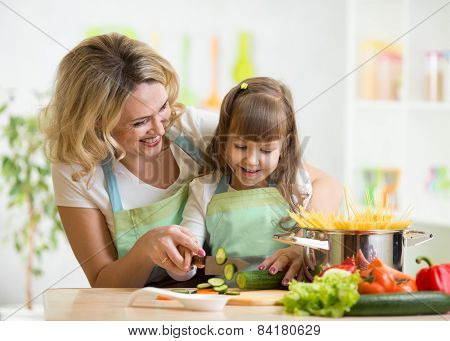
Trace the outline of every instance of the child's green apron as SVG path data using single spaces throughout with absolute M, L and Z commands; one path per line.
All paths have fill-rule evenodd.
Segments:
M 277 250 L 286 246 L 272 240 L 272 235 L 283 230 L 279 226 L 280 220 L 288 215 L 289 206 L 276 187 L 270 187 L 228 192 L 230 177 L 224 174 L 221 179 L 215 192 L 207 208 L 206 223 L 210 246 L 214 255 L 220 246 L 224 247 L 227 253 L 231 257 L 261 256 L 266 257 L 272 254 Z
M 110 158 L 105 160 L 102 166 L 105 175 L 106 185 L 112 208 L 114 220 L 115 230 L 114 242 L 120 258 L 126 255 L 140 237 L 150 230 L 156 227 L 171 225 L 177 225 L 181 223 L 183 211 L 187 200 L 189 181 L 184 185 L 174 194 L 163 200 L 143 207 L 125 210 L 123 208 L 115 174 L 112 169 L 112 163 Z M 173 142 L 195 161 L 201 165 L 205 162 L 205 157 L 203 153 L 195 147 L 191 140 L 183 136 L 178 136 Z M 165 278 L 166 274 L 165 270 L 159 267 L 155 267 L 150 276 L 149 282 L 158 282 Z

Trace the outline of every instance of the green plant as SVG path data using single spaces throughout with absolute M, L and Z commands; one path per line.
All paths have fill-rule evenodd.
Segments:
M 38 129 L 38 119 L 35 115 L 31 116 L 17 115 L 7 111 L 11 103 L 11 99 L 4 104 L 0 106 L 0 118 L 2 123 L 0 127 L 2 133 L 0 151 L 0 161 L 2 177 L 2 189 L 6 191 L 7 197 L 7 208 L 14 211 L 14 218 L 8 226 L 10 230 L 7 240 L 13 240 L 15 249 L 23 258 L 26 264 L 25 269 L 25 295 L 28 308 L 32 308 L 32 278 L 41 276 L 43 272 L 41 266 L 43 253 L 56 248 L 58 244 L 58 235 L 63 229 L 57 213 L 51 185 L 51 165 L 44 155 L 43 138 Z

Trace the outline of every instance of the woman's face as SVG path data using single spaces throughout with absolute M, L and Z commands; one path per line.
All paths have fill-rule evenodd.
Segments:
M 137 86 L 130 97 L 126 100 L 123 112 L 118 123 L 111 133 L 116 140 L 125 150 L 127 159 L 143 157 L 147 159 L 158 155 L 162 149 L 162 138 L 165 133 L 165 128 L 171 113 L 168 101 L 168 95 L 164 86 L 160 82 L 142 83 Z

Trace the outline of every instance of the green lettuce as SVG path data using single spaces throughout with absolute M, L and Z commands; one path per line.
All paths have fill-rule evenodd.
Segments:
M 289 286 L 289 291 L 280 301 L 284 306 L 287 313 L 298 315 L 311 315 L 329 317 L 342 317 L 344 312 L 348 312 L 353 305 L 357 302 L 360 296 L 358 292 L 358 285 L 360 281 L 359 273 L 352 274 L 344 270 L 338 269 L 330 269 L 321 277 L 315 276 L 313 283 L 305 283 L 292 280 Z

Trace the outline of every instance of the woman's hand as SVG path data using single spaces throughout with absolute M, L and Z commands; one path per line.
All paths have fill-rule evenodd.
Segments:
M 262 270 L 268 269 L 269 273 L 275 274 L 279 271 L 287 271 L 282 281 L 282 285 L 287 286 L 291 280 L 295 278 L 299 281 L 304 281 L 306 279 L 312 280 L 313 277 L 308 269 L 314 268 L 314 260 L 310 256 L 306 255 L 302 246 L 291 246 L 278 250 L 259 265 L 259 269 Z
M 151 230 L 141 237 L 138 241 L 155 264 L 175 274 L 183 274 L 190 270 L 192 256 L 196 255 L 203 258 L 207 253 L 198 245 L 195 235 L 188 229 L 182 226 L 176 225 L 170 225 L 156 228 Z

